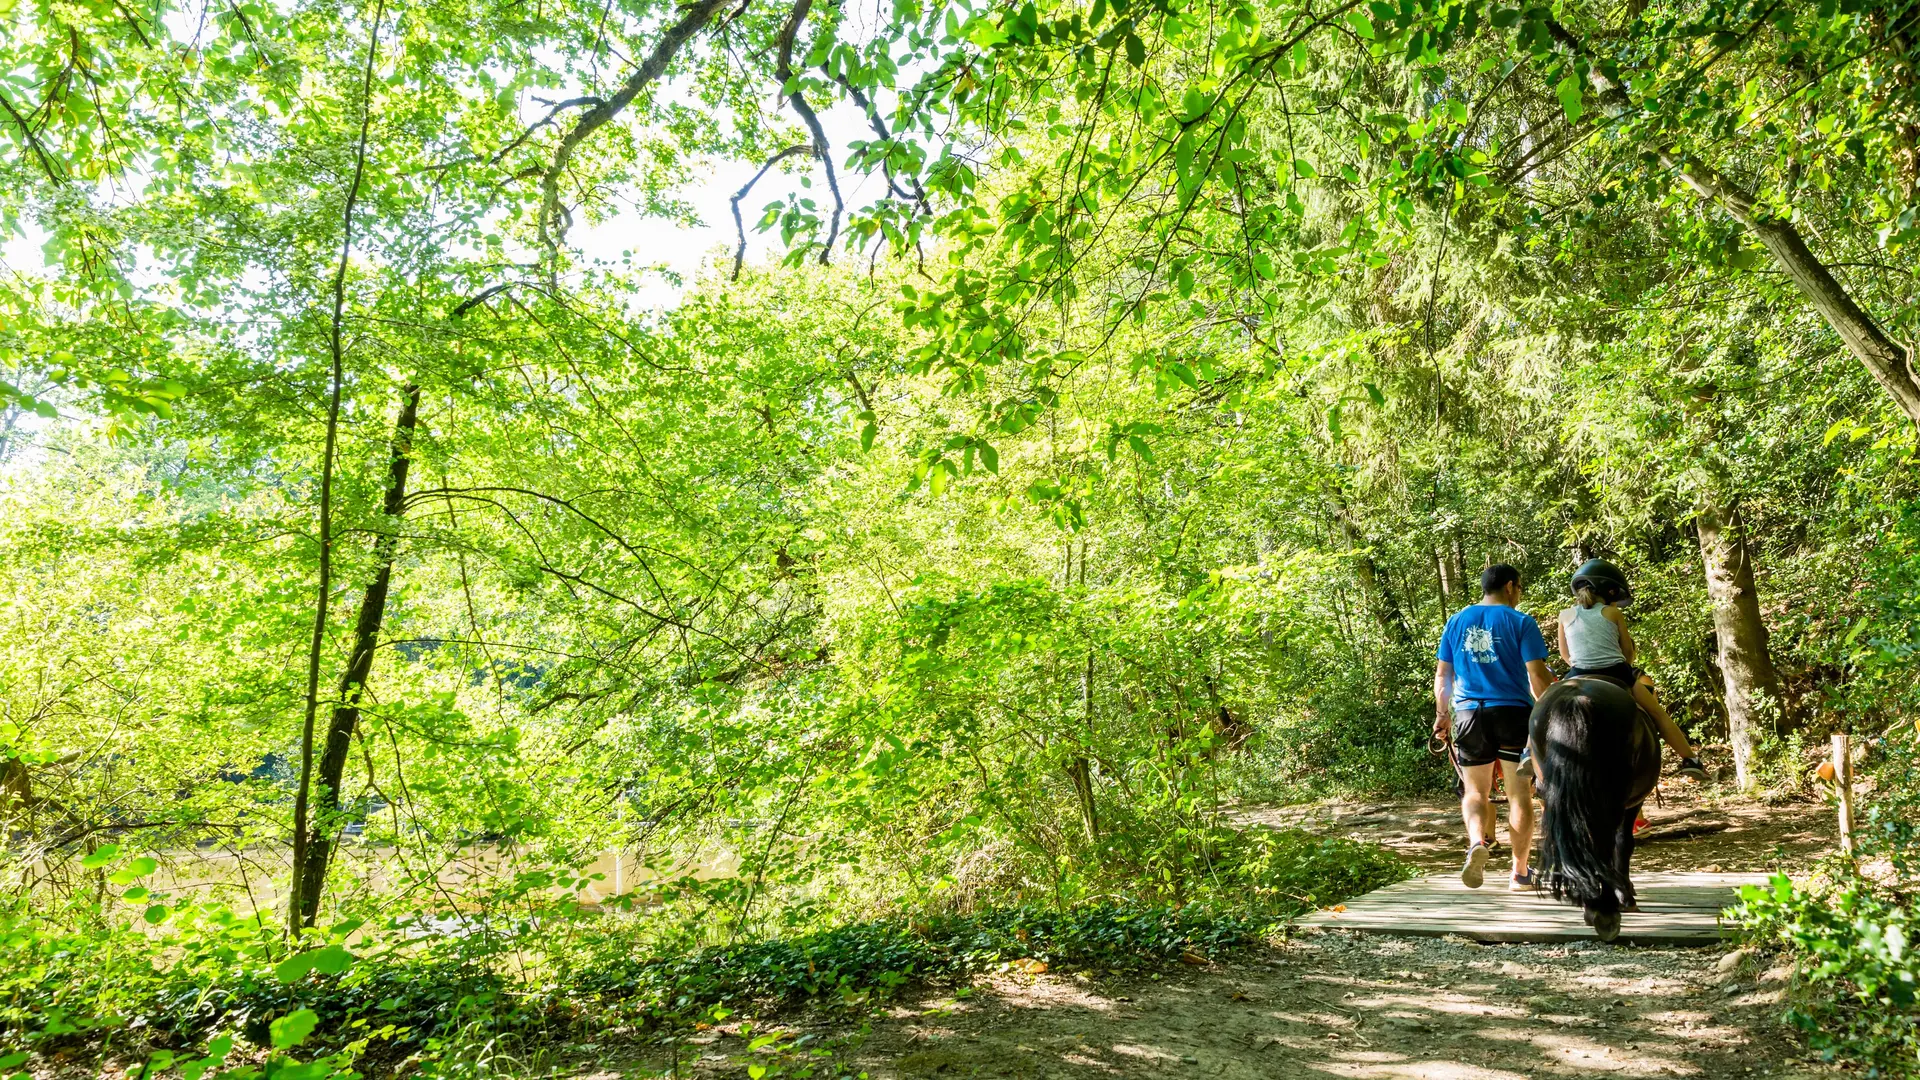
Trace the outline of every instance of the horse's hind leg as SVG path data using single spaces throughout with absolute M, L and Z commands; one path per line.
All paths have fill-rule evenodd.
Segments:
M 1637 906 L 1629 875 L 1629 866 L 1634 844 L 1633 827 L 1638 817 L 1640 806 L 1636 805 L 1625 810 L 1613 838 L 1613 849 L 1609 861 L 1621 885 L 1606 888 L 1599 903 L 1588 906 L 1588 921 L 1594 928 L 1599 939 L 1604 942 L 1613 942 L 1618 936 L 1621 924 L 1621 913 L 1636 911 Z
M 1635 845 L 1634 826 L 1641 813 L 1642 805 L 1636 804 L 1626 810 L 1616 834 L 1613 864 L 1621 882 L 1625 883 L 1624 891 L 1620 896 L 1620 906 L 1623 911 L 1634 912 L 1638 910 L 1637 899 L 1631 883 L 1630 864 Z

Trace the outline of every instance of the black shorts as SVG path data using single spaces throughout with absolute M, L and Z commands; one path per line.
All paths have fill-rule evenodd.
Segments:
M 1600 667 L 1589 668 L 1576 666 L 1569 669 L 1566 677 L 1593 676 L 1606 678 L 1619 684 L 1624 688 L 1631 690 L 1637 682 L 1640 674 L 1639 670 L 1629 663 L 1623 661 L 1616 664 Z
M 1493 705 L 1455 711 L 1452 732 L 1454 760 L 1462 767 L 1485 766 L 1498 759 L 1518 763 L 1527 747 L 1532 709 L 1527 706 Z

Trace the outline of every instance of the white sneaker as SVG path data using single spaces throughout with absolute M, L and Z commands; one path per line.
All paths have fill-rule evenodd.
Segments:
M 1469 852 L 1460 875 L 1462 883 L 1468 888 L 1479 889 L 1484 882 L 1485 868 L 1489 858 L 1489 851 L 1484 843 L 1474 844 Z

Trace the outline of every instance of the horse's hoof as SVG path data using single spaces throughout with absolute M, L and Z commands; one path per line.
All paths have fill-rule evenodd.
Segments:
M 1598 913 L 1595 909 L 1588 907 L 1583 910 L 1583 916 L 1585 924 L 1592 928 L 1595 924 Z
M 1621 921 L 1619 913 L 1598 913 L 1590 920 L 1600 941 L 1610 943 L 1618 937 Z

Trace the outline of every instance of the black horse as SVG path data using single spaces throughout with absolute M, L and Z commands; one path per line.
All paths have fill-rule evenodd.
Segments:
M 1622 910 L 1635 910 L 1634 891 L 1629 875 L 1634 825 L 1642 805 L 1657 783 L 1660 766 L 1660 741 L 1628 691 L 1606 678 L 1587 676 L 1561 680 L 1543 693 L 1532 712 L 1530 734 L 1543 807 L 1542 858 L 1553 897 L 1581 906 L 1601 941 L 1613 941 L 1618 935 Z

